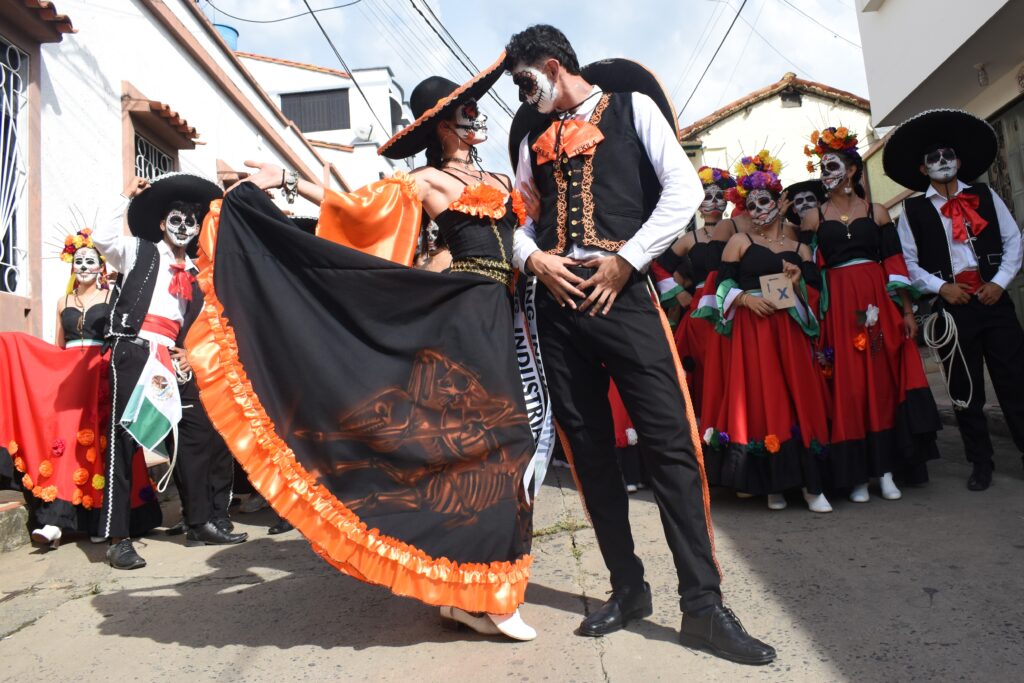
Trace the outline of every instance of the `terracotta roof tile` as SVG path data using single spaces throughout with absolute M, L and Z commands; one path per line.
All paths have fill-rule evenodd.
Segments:
M 150 100 L 148 102 L 151 111 L 162 118 L 168 126 L 172 128 L 183 137 L 192 140 L 196 140 L 200 136 L 195 128 L 190 126 L 178 113 L 170 108 L 170 106 L 158 101 Z
M 73 27 L 71 19 L 66 15 L 58 13 L 55 4 L 49 0 L 23 0 L 24 7 L 35 13 L 40 20 L 48 23 L 54 32 L 55 40 L 59 41 L 63 34 L 76 33 L 78 30 Z
M 341 77 L 351 79 L 350 74 L 341 70 L 304 63 L 257 54 L 239 51 L 234 51 L 238 57 L 251 59 L 264 62 L 277 64 Z
M 855 94 L 813 81 L 798 78 L 791 72 L 785 74 L 780 81 L 750 93 L 685 127 L 680 133 L 680 140 L 684 142 L 692 141 L 702 132 L 713 125 L 754 104 L 789 89 L 818 96 L 827 99 L 838 100 L 867 111 L 871 108 L 868 100 Z

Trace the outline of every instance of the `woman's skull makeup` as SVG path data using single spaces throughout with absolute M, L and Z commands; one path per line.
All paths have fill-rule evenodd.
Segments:
M 471 99 L 457 108 L 455 119 L 455 133 L 465 144 L 474 145 L 484 142 L 487 138 L 487 123 L 488 117 L 480 110 L 476 101 Z
M 72 266 L 75 277 L 79 283 L 88 284 L 92 283 L 102 271 L 102 262 L 97 250 L 89 247 L 81 247 L 75 251 L 72 263 Z
M 173 245 L 180 248 L 187 246 L 189 242 L 199 234 L 200 226 L 198 221 L 194 213 L 173 209 L 167 215 L 164 222 L 167 236 Z
M 817 197 L 814 192 L 810 191 L 798 192 L 793 198 L 792 203 L 795 213 L 802 216 L 805 212 L 817 208 L 819 204 Z
M 956 152 L 951 148 L 939 148 L 930 152 L 924 156 L 923 161 L 928 176 L 933 180 L 945 183 L 955 179 L 958 173 Z
M 827 190 L 831 191 L 838 187 L 846 177 L 847 166 L 843 159 L 838 155 L 833 153 L 827 153 L 821 157 L 821 180 Z
M 700 203 L 699 207 L 700 213 L 720 213 L 724 212 L 727 206 L 724 191 L 718 185 L 712 184 L 704 188 L 705 193 L 704 200 Z
M 753 223 L 760 226 L 765 226 L 770 224 L 777 219 L 780 213 L 778 202 L 774 199 L 769 191 L 762 189 L 755 189 L 750 192 L 746 199 L 745 205 Z
M 519 100 L 533 107 L 541 113 L 546 114 L 553 112 L 559 93 L 556 84 L 545 74 L 539 69 L 521 63 L 514 70 L 512 76 L 513 82 L 519 90 Z

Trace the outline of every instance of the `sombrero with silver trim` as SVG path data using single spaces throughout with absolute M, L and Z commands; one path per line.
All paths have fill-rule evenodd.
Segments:
M 201 214 L 196 217 L 201 223 L 207 212 L 211 201 L 223 197 L 223 189 L 215 183 L 199 175 L 181 172 L 172 172 L 150 181 L 150 186 L 131 200 L 127 210 L 127 217 L 130 231 L 135 236 L 153 242 L 160 242 L 164 237 L 159 225 L 167 214 L 171 203 L 175 201 L 194 203 L 202 206 Z

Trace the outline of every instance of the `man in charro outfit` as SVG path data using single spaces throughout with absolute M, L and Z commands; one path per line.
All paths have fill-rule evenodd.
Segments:
M 924 193 L 906 200 L 897 227 L 912 284 L 921 292 L 935 298 L 939 315 L 932 338 L 947 342 L 940 348 L 966 456 L 973 469 L 966 486 L 976 492 L 991 486 L 994 452 L 984 411 L 985 391 L 983 364 L 987 365 L 999 403 L 1017 448 L 1024 452 L 1024 401 L 1019 390 L 1024 384 L 1024 333 L 1006 288 L 1022 267 L 1021 231 L 1002 199 L 984 183 L 965 183 L 960 178 L 973 180 L 987 171 L 997 154 L 997 135 L 988 123 L 968 113 L 956 110 L 933 110 L 918 115 L 898 126 L 885 146 L 883 161 L 886 174 L 907 188 Z M 941 310 L 949 314 L 954 329 L 948 329 Z M 963 360 L 953 345 L 958 341 Z
M 506 64 L 525 104 L 514 121 L 510 143 L 520 189 L 536 188 L 540 217 L 516 232 L 515 265 L 539 279 L 537 310 L 543 362 L 557 421 L 563 433 L 611 580 L 613 596 L 580 624 L 580 635 L 603 636 L 652 613 L 651 593 L 633 543 L 628 517 L 628 499 L 616 455 L 608 396 L 609 377 L 613 378 L 636 429 L 678 575 L 682 612 L 680 642 L 744 664 L 767 664 L 775 659 L 775 650 L 746 633 L 736 616 L 722 604 L 703 467 L 674 345 L 645 284 L 645 269 L 678 237 L 704 196 L 700 180 L 676 139 L 672 109 L 652 73 L 627 60 L 605 60 L 580 69 L 575 52 L 561 31 L 539 24 L 511 37 Z

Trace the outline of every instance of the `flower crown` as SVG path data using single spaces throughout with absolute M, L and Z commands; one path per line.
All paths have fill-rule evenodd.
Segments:
M 766 150 L 762 150 L 755 156 L 741 158 L 734 168 L 736 176 L 736 187 L 730 190 L 726 195 L 728 199 L 738 205 L 742 205 L 743 200 L 750 191 L 757 189 L 764 189 L 774 192 L 782 192 L 783 186 L 778 175 L 782 167 L 781 161 L 773 156 Z
M 805 145 L 804 154 L 808 157 L 817 156 L 819 160 L 826 154 L 836 152 L 843 152 L 849 154 L 857 154 L 858 139 L 856 135 L 844 126 L 837 127 L 828 127 L 821 131 L 816 130 L 810 134 L 811 145 Z M 808 172 L 814 172 L 814 161 L 809 161 L 807 165 Z
M 73 262 L 75 252 L 82 248 L 90 248 L 95 250 L 96 248 L 91 236 L 92 228 L 84 228 L 74 234 L 67 236 L 64 240 L 64 246 L 60 254 L 61 260 L 67 263 Z M 100 259 L 104 260 L 101 254 Z
M 723 189 L 729 189 L 736 186 L 736 182 L 727 170 L 705 166 L 698 168 L 698 175 L 703 186 L 706 187 L 713 184 L 717 185 Z

